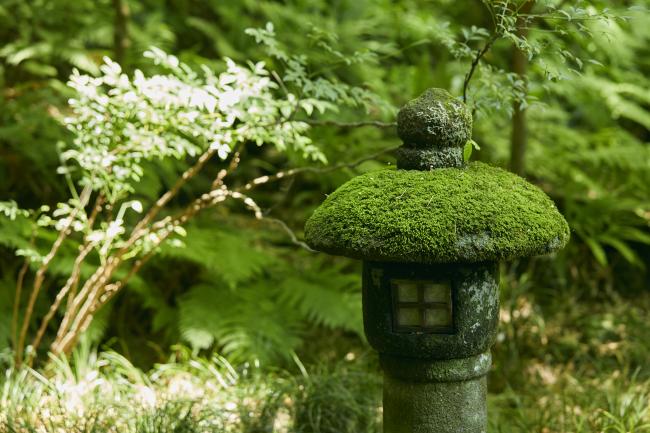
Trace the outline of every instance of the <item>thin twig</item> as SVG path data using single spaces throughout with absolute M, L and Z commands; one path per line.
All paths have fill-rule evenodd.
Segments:
M 176 195 L 182 186 L 198 173 L 217 151 L 217 148 L 210 148 L 200 155 L 200 156 L 195 164 L 184 172 L 172 187 L 160 197 L 147 213 L 136 225 L 132 232 L 133 242 L 137 239 L 139 231 L 153 220 L 162 208 L 164 206 Z M 127 243 L 131 242 L 130 238 Z
M 87 255 L 92 250 L 93 246 L 92 242 L 80 247 L 80 252 L 76 258 L 74 263 L 72 272 L 66 283 L 57 295 L 54 301 L 51 305 L 47 313 L 44 317 L 31 345 L 32 347 L 32 351 L 27 361 L 28 366 L 32 367 L 32 362 L 49 323 L 55 314 L 63 300 L 67 295 L 71 288 L 78 280 L 81 270 L 81 266 Z
M 93 230 L 94 224 L 99 214 L 102 210 L 105 199 L 104 195 L 101 192 L 97 197 L 93 206 L 90 217 L 88 218 L 87 225 L 87 233 L 89 233 Z M 66 307 L 66 312 L 72 306 L 72 301 L 76 295 L 77 290 L 79 281 L 79 277 L 80 273 L 77 273 L 77 278 L 73 281 L 71 286 L 69 290 L 68 299 Z M 87 240 L 86 241 L 85 245 L 87 245 L 91 242 Z M 80 251 L 85 248 L 85 246 L 80 248 Z M 78 267 L 80 268 L 82 263 L 79 263 Z M 75 271 L 73 267 L 73 274 Z
M 68 217 L 69 223 L 66 227 L 62 228 L 58 236 L 47 255 L 44 258 L 35 276 L 31 292 L 26 309 L 16 349 L 16 364 L 21 365 L 26 336 L 35 304 L 39 294 L 49 265 L 63 243 L 72 230 L 72 227 L 77 214 L 86 204 L 90 196 L 92 190 L 87 186 L 83 190 L 79 200 L 79 206 L 74 208 Z
M 17 277 L 16 284 L 14 302 L 12 314 L 11 331 L 12 345 L 14 349 L 16 349 L 17 339 L 18 317 L 24 282 L 25 277 L 29 269 L 30 261 L 29 257 L 25 256 L 24 260 Z M 33 230 L 30 240 L 29 245 L 33 247 L 35 240 L 35 230 Z
M 292 244 L 296 245 L 308 251 L 314 253 L 318 251 L 312 249 L 309 245 L 302 241 L 298 239 L 296 235 L 293 231 L 285 222 L 281 220 L 276 218 L 265 217 L 262 219 L 271 222 L 280 226 L 286 233 L 290 237 Z
M 467 102 L 467 90 L 468 92 L 470 82 L 479 63 L 481 59 L 489 50 L 498 37 L 498 33 L 493 33 L 482 48 L 477 51 L 475 56 L 471 64 L 470 69 L 465 76 L 463 86 L 463 102 Z
M 286 96 L 287 94 L 287 97 L 290 93 L 281 77 L 278 75 L 276 71 L 271 71 L 271 74 L 274 79 L 275 79 L 282 89 Z
M 263 213 L 260 206 L 250 197 L 237 191 L 228 191 L 227 194 L 231 197 L 241 201 L 254 213 L 256 219 L 263 219 Z
M 104 291 L 100 293 L 102 287 L 97 287 L 91 302 L 90 307 L 84 311 L 83 315 L 79 316 L 75 324 L 57 346 L 57 353 L 63 353 L 67 354 L 74 345 L 79 336 L 85 332 L 90 324 L 96 312 L 103 306 L 107 304 L 114 295 L 118 293 L 141 268 L 154 254 L 155 247 L 144 256 L 136 261 L 125 277 L 121 280 L 115 283 L 104 285 Z M 160 237 L 156 245 L 160 245 L 169 235 L 172 231 L 168 231 Z M 113 271 L 117 270 L 114 267 Z
M 315 173 L 326 173 L 338 170 L 344 168 L 354 168 L 366 161 L 372 160 L 378 157 L 394 151 L 399 147 L 391 147 L 372 154 L 349 163 L 342 163 L 327 167 L 302 167 L 279 172 L 273 175 L 261 176 L 254 179 L 237 189 L 239 191 L 245 191 L 250 190 L 260 185 L 308 172 Z
M 60 323 L 54 342 L 52 344 L 53 350 L 57 346 L 59 341 L 67 331 L 70 323 L 73 319 L 82 303 L 99 279 L 105 272 L 107 264 L 112 262 L 112 257 L 104 264 L 100 265 L 90 277 L 86 280 L 81 289 L 71 302 L 66 311 L 63 318 Z M 57 351 L 51 350 L 55 353 Z
M 241 151 L 235 151 L 227 168 L 225 169 L 221 169 L 218 173 L 211 186 L 211 190 L 217 189 L 223 185 L 224 180 L 228 174 L 232 173 L 236 169 L 239 164 L 241 160 Z
M 51 346 L 51 351 L 56 355 L 63 353 L 74 333 L 79 329 L 81 323 L 87 312 L 92 306 L 99 292 L 108 282 L 119 263 L 119 259 L 110 256 L 105 265 L 100 266 L 90 279 L 86 281 L 82 290 L 77 296 L 74 303 L 76 306 L 70 315 L 65 317 L 60 326 L 55 339 Z M 71 320 L 73 314 L 75 320 Z M 67 324 L 71 322 L 69 329 Z M 78 307 L 81 303 L 80 309 Z
M 305 120 L 296 120 L 314 126 L 334 126 L 344 128 L 351 128 L 367 126 L 372 126 L 380 128 L 389 128 L 394 127 L 398 124 L 395 122 L 369 121 L 346 122 L 342 122 L 331 120 L 314 120 L 309 119 Z

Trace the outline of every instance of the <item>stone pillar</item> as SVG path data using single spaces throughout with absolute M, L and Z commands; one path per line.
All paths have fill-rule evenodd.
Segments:
M 411 360 L 403 358 L 381 357 L 381 362 L 384 372 L 383 408 L 384 412 L 384 433 L 485 433 L 487 429 L 487 386 L 486 375 L 490 367 L 491 357 L 488 352 L 471 358 L 431 361 Z
M 489 349 L 494 340 L 498 319 L 498 270 L 495 263 L 422 265 L 373 262 L 364 262 L 363 287 L 364 325 L 368 341 L 379 353 L 384 376 L 384 433 L 485 433 L 487 428 L 486 378 L 491 362 Z M 451 326 L 449 330 L 430 330 L 426 329 L 404 332 L 396 321 L 397 312 L 395 306 L 400 304 L 394 288 L 395 281 L 449 281 L 451 308 Z

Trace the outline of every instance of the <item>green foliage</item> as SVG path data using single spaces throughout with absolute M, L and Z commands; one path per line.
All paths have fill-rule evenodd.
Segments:
M 538 188 L 509 172 L 480 163 L 472 163 L 463 168 L 440 168 L 429 171 L 403 170 L 385 170 L 367 173 L 351 180 L 333 193 L 306 223 L 306 238 L 312 247 L 332 253 L 368 260 L 429 263 L 465 261 L 474 262 L 508 259 L 546 253 L 560 249 L 569 239 L 569 227 L 550 199 Z
M 359 0 L 335 4 L 324 0 L 164 2 L 130 0 L 125 37 L 130 44 L 119 63 L 133 88 L 135 68 L 146 78 L 176 76 L 141 54 L 154 45 L 173 55 L 198 75 L 197 82 L 182 82 L 193 89 L 205 88 L 204 64 L 217 76 L 227 70 L 226 56 L 247 71 L 263 58 L 267 71 L 275 71 L 284 85 L 271 90 L 286 102 L 292 93 L 301 101 L 292 121 L 355 123 L 368 117 L 393 122 L 394 109 L 430 87 L 448 88 L 452 95 L 462 95 L 466 75 L 476 54 L 496 33 L 498 37 L 479 62 L 467 92 L 468 101 L 475 109 L 473 158 L 505 166 L 510 156 L 511 112 L 525 106 L 528 125 L 527 177 L 552 197 L 574 232 L 567 249 L 553 260 L 539 259 L 527 285 L 514 299 L 530 300 L 529 320 L 507 322 L 506 339 L 497 346 L 492 407 L 495 431 L 626 431 L 647 422 L 647 374 L 632 375 L 648 359 L 646 317 L 643 300 L 610 298 L 585 302 L 586 293 L 636 292 L 647 287 L 649 212 L 648 110 L 650 23 L 647 1 L 537 1 L 524 23 L 528 36 L 518 35 L 515 9 L 523 2 L 487 1 L 483 5 L 447 0 L 427 1 Z M 170 345 L 182 339 L 203 353 L 228 347 L 233 359 L 289 364 L 293 350 L 302 358 L 331 358 L 348 345 L 360 347 L 359 268 L 349 262 L 303 253 L 278 226 L 240 216 L 240 205 L 227 205 L 212 217 L 195 221 L 179 249 L 182 230 L 103 311 L 101 343 L 117 348 L 140 366 L 165 360 Z M 102 57 L 114 58 L 115 1 L 7 0 L 0 4 L 0 198 L 7 204 L 0 230 L 1 312 L 0 347 L 8 341 L 15 280 L 25 256 L 32 258 L 31 275 L 55 238 L 52 230 L 39 230 L 30 246 L 33 225 L 43 214 L 42 209 L 27 216 L 17 209 L 38 209 L 44 203 L 51 207 L 48 224 L 70 217 L 56 202 L 74 208 L 69 186 L 55 170 L 61 165 L 60 154 L 75 138 L 58 120 L 72 115 L 65 101 L 79 97 L 65 83 L 73 69 L 101 81 Z M 305 220 L 330 192 L 360 172 L 383 168 L 392 159 L 383 157 L 354 168 L 304 174 L 250 192 L 265 217 L 281 218 L 300 240 Z M 316 124 L 304 134 L 331 164 L 352 161 L 399 143 L 391 129 Z M 151 161 L 130 160 L 144 171 L 138 180 L 125 180 L 134 191 L 114 208 L 114 217 L 124 202 L 124 227 L 131 227 L 138 217 L 136 200 L 145 209 L 172 185 L 190 160 L 154 157 Z M 300 148 L 246 144 L 240 145 L 248 161 L 229 177 L 234 187 L 296 165 L 320 163 L 304 158 Z M 217 430 L 238 417 L 257 431 L 267 425 L 278 399 L 266 386 L 276 378 L 262 377 L 256 386 L 236 394 L 249 401 L 230 410 L 217 403 L 206 417 L 224 423 Z M 65 242 L 49 268 L 48 279 L 36 304 L 37 317 L 43 315 L 72 268 L 82 232 Z M 224 164 L 214 163 L 182 188 L 163 216 L 174 216 L 209 186 Z M 179 401 L 160 409 L 125 413 L 127 418 L 149 420 L 154 431 L 171 418 L 184 416 L 191 403 Z M 511 59 L 515 44 L 532 56 L 526 77 L 513 73 Z M 38 393 L 21 381 L 4 401 L 41 401 Z M 85 413 L 89 431 L 95 419 L 112 411 L 100 402 Z M 102 263 L 91 253 L 81 270 L 84 280 Z M 557 305 L 530 301 L 531 293 L 558 298 Z M 185 148 L 207 146 L 200 136 L 197 144 L 178 134 Z M 79 177 L 79 167 L 74 160 L 66 163 L 73 181 Z M 146 108 L 176 123 L 170 114 L 146 102 Z M 150 133 L 157 125 L 137 121 L 139 132 Z M 14 414 L 14 430 L 33 425 Z M 263 313 L 276 323 L 254 326 Z M 50 325 L 44 340 L 51 341 L 57 329 Z M 371 99 L 369 90 L 381 96 L 388 104 Z M 269 394 L 274 400 L 251 408 Z M 120 268 L 115 277 L 122 278 L 129 269 Z M 557 377 L 553 385 L 540 378 Z M 255 27 L 254 38 L 244 32 Z M 220 326 L 235 332 L 231 338 Z M 86 140 L 100 139 L 87 132 Z
M 297 381 L 299 392 L 295 397 L 294 432 L 299 433 L 338 433 L 381 432 L 381 413 L 378 409 L 378 397 L 381 386 L 379 378 L 371 374 L 339 367 L 333 370 L 325 369 L 311 373 L 303 379 Z
M 163 256 L 192 261 L 201 265 L 202 272 L 196 282 L 178 301 L 178 325 L 181 337 L 195 349 L 218 348 L 220 352 L 239 362 L 257 360 L 265 366 L 290 361 L 291 354 L 298 350 L 306 334 L 305 324 L 349 331 L 362 336 L 359 276 L 345 273 L 341 266 L 326 266 L 325 260 L 315 260 L 293 251 L 294 262 L 282 261 L 267 248 L 255 247 L 251 233 L 244 232 L 237 235 L 194 227 L 189 229 L 185 248 L 166 249 Z
M 272 148 L 275 154 L 287 154 L 324 162 L 326 157 L 307 134 L 309 117 L 346 106 L 358 107 L 377 101 L 369 91 L 306 71 L 309 57 L 286 54 L 275 39 L 272 25 L 248 32 L 269 49 L 271 58 L 280 61 L 278 70 L 268 70 L 262 61 L 241 66 L 227 57 L 217 73 L 204 64 L 194 68 L 157 48 L 152 48 L 143 54 L 163 71 L 149 76 L 136 68 L 131 77 L 115 62 L 106 57 L 97 77 L 81 74 L 75 68 L 68 84 L 76 94 L 68 100 L 70 112 L 59 116 L 71 135 L 71 140 L 59 142 L 61 164 L 58 169 L 69 189 L 71 198 L 57 203 L 54 211 L 42 205 L 37 212 L 19 211 L 12 201 L 3 206 L 2 213 L 13 221 L 18 214 L 35 215 L 34 241 L 51 236 L 55 238 L 47 253 L 39 254 L 39 245 L 16 251 L 38 267 L 29 294 L 15 349 L 20 364 L 35 305 L 51 262 L 72 243 L 77 250 L 67 278 L 58 291 L 33 339 L 33 351 L 37 349 L 48 325 L 67 296 L 67 306 L 51 348 L 55 353 L 68 352 L 104 305 L 131 280 L 143 264 L 170 238 L 172 243 L 180 243 L 173 237 L 185 235 L 184 225 L 201 210 L 218 204 L 229 198 L 240 200 L 259 219 L 263 218 L 262 210 L 254 199 L 224 182 L 224 177 L 236 169 L 247 146 Z M 200 172 L 213 155 L 230 163 L 218 171 L 209 188 L 173 216 L 158 218 L 159 212 L 174 212 L 166 207 L 187 183 Z M 257 338 L 238 331 L 230 335 L 231 327 L 219 333 L 226 352 L 238 356 L 269 353 L 282 340 L 291 348 L 298 345 L 297 337 L 265 340 L 272 332 Z M 144 205 L 138 194 L 138 185 L 146 176 L 144 170 L 161 170 L 174 159 L 186 163 L 189 158 L 198 159 L 181 174 L 173 177 L 173 184 L 152 203 Z M 99 265 L 89 277 L 82 272 L 87 258 L 99 261 Z M 333 45 L 322 43 L 319 47 L 341 60 L 343 54 L 333 50 Z M 232 286 L 247 274 L 240 275 L 232 272 L 224 279 Z M 252 186 L 269 181 L 268 175 L 248 180 Z M 127 273 L 119 265 L 138 258 Z M 169 310 L 165 310 L 156 322 L 168 322 Z M 60 259 L 50 270 L 62 269 Z M 279 328 L 272 319 L 267 329 Z M 114 276 L 123 278 L 111 283 Z
M 546 66 L 538 62 L 531 64 L 528 76 L 529 95 L 537 101 L 526 110 L 528 129 L 527 174 L 543 186 L 561 208 L 575 236 L 565 257 L 582 257 L 586 250 L 601 270 L 606 270 L 620 258 L 642 269 L 647 261 L 642 245 L 648 245 L 649 221 L 647 216 L 650 157 L 647 142 L 647 99 L 641 89 L 647 81 L 646 65 L 637 61 L 645 55 L 650 36 L 647 31 L 648 17 L 639 11 L 610 9 L 595 19 L 571 21 L 565 20 L 566 31 L 554 34 L 546 33 L 546 20 L 530 28 L 530 37 L 543 39 L 549 48 L 557 46 L 556 42 L 570 44 L 572 55 L 585 61 L 579 63 L 565 59 L 575 70 L 560 81 L 544 81 L 547 65 L 552 64 L 554 69 L 566 65 L 545 55 Z M 482 145 L 482 158 L 501 163 L 507 160 L 510 147 L 507 135 L 499 131 L 508 127 L 510 120 L 506 115 L 494 113 L 488 119 L 480 118 L 475 127 L 475 137 Z M 596 284 L 586 270 L 583 282 L 588 285 Z M 554 25 L 560 25 L 561 20 L 553 20 Z
M 72 75 L 70 85 L 79 96 L 69 101 L 74 114 L 65 120 L 66 126 L 75 136 L 72 147 L 61 154 L 65 164 L 78 165 L 82 172 L 79 184 L 101 190 L 112 203 L 134 189 L 131 183 L 140 181 L 143 174 L 141 161 L 169 157 L 179 159 L 197 155 L 206 148 L 216 149 L 220 158 L 225 160 L 235 147 L 244 142 L 275 145 L 282 151 L 289 146 L 309 157 L 317 159 L 324 157 L 303 134 L 309 126 L 290 118 L 299 107 L 311 113 L 314 104 L 321 112 L 331 107 L 314 98 L 304 102 L 291 93 L 280 99 L 275 92 L 279 85 L 272 78 L 262 62 L 243 67 L 226 58 L 226 70 L 218 75 L 205 66 L 200 75 L 173 56 L 154 48 L 144 54 L 167 71 L 167 75 L 155 75 L 149 78 L 136 69 L 133 80 L 123 73 L 120 66 L 106 58 L 99 79 L 76 73 Z
M 342 105 L 362 106 L 368 108 L 376 106 L 382 102 L 374 93 L 362 88 L 349 86 L 339 80 L 320 77 L 314 80 L 313 78 L 319 71 L 309 73 L 310 66 L 308 56 L 302 55 L 289 55 L 276 39 L 273 25 L 269 22 L 265 28 L 255 29 L 249 29 L 245 32 L 254 37 L 256 42 L 264 45 L 269 56 L 287 66 L 282 78 L 284 83 L 292 89 L 298 89 L 303 98 L 299 106 L 305 111 L 307 115 L 311 115 L 314 109 L 322 114 L 329 109 L 335 109 Z M 320 48 L 333 57 L 333 64 L 340 62 L 347 66 L 360 63 L 371 62 L 376 57 L 370 52 L 361 53 L 356 52 L 349 56 L 337 51 L 334 44 L 337 35 L 324 33 L 315 28 L 307 36 Z
M 0 6 L 0 121 L 0 140 L 2 144 L 2 157 L 0 161 L 0 172 L 3 178 L 2 196 L 19 200 L 22 207 L 37 207 L 42 203 L 50 204 L 65 193 L 66 189 L 56 175 L 55 170 L 59 160 L 55 143 L 65 137 L 63 130 L 55 118 L 71 94 L 64 83 L 72 68 L 93 74 L 99 71 L 96 59 L 106 52 L 112 41 L 109 2 L 84 0 L 71 2 L 61 0 L 24 2 L 17 0 L 6 0 Z
M 519 277 L 513 276 L 514 266 L 503 281 L 500 333 L 493 351 L 494 370 L 489 382 L 494 396 L 490 401 L 491 429 L 497 432 L 535 431 L 544 428 L 554 431 L 597 432 L 650 432 L 648 380 L 650 373 L 646 360 L 650 349 L 649 341 L 643 337 L 648 331 L 647 311 L 649 299 L 646 293 L 637 293 L 625 299 L 615 293 L 599 292 L 593 296 L 587 296 L 578 287 L 562 292 L 550 282 L 555 280 L 547 275 L 547 284 L 542 285 L 531 279 L 533 273 L 525 272 Z M 537 286 L 534 293 L 531 289 L 533 284 Z
M 60 428 L 74 432 L 164 432 L 175 427 L 184 432 L 282 432 L 291 433 L 380 431 L 380 378 L 377 366 L 349 356 L 332 366 L 307 366 L 301 374 L 262 370 L 250 364 L 231 364 L 219 357 L 195 358 L 182 348 L 174 347 L 176 356 L 144 373 L 122 356 L 112 352 L 98 353 L 82 345 L 74 354 L 71 361 L 56 360 L 42 373 L 30 369 L 8 370 L 0 382 L 0 430 L 26 432 Z M 503 283 L 500 333 L 493 351 L 494 368 L 490 372 L 488 397 L 491 432 L 569 431 L 582 433 L 650 431 L 648 355 L 650 351 L 646 314 L 650 301 L 647 293 L 639 293 L 632 302 L 615 294 L 599 293 L 597 297 L 587 297 L 575 290 L 560 292 L 551 285 L 541 286 L 535 294 L 530 292 L 531 274 L 526 272 L 519 278 L 511 276 L 515 268 L 509 268 Z
M 47 377 L 33 370 L 10 370 L 0 383 L 0 430 L 11 432 L 53 431 L 106 433 L 111 432 L 139 433 L 178 432 L 251 433 L 268 432 L 304 433 L 309 432 L 332 433 L 336 432 L 379 431 L 379 380 L 376 374 L 364 371 L 364 363 L 345 362 L 333 368 L 318 368 L 312 373 L 294 377 L 285 372 L 267 373 L 249 365 L 233 366 L 222 358 L 200 359 L 187 356 L 181 348 L 177 348 L 180 356 L 157 366 L 148 373 L 143 373 L 123 357 L 112 352 L 98 353 L 84 349 L 76 353 L 73 363 L 58 359 L 50 366 Z
M 29 212 L 18 208 L 16 203 L 12 201 L 10 202 L 0 202 L 0 211 L 3 215 L 5 223 L 0 226 L 0 245 L 11 248 L 22 249 L 29 248 L 29 241 L 32 225 L 28 217 L 30 214 Z
M 262 274 L 264 270 L 277 265 L 277 258 L 263 249 L 254 245 L 255 239 L 252 232 L 246 231 L 238 233 L 220 228 L 211 228 L 203 225 L 189 227 L 186 235 L 183 239 L 184 246 L 166 246 L 160 253 L 164 257 L 181 259 L 202 266 L 211 278 L 221 279 L 227 287 L 234 290 L 240 283 L 245 283 Z

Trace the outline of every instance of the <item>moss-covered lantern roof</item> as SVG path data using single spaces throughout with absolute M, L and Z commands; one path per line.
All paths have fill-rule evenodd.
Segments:
M 398 169 L 388 169 L 372 172 L 353 178 L 330 195 L 308 220 L 305 229 L 306 241 L 312 248 L 333 254 L 374 261 L 428 263 L 471 262 L 495 261 L 548 253 L 562 248 L 570 238 L 568 225 L 553 203 L 543 191 L 513 173 L 478 162 L 466 164 L 462 161 L 462 147 L 471 135 L 471 119 L 461 101 L 454 100 L 442 89 L 430 90 L 403 108 L 398 116 L 398 133 L 405 143 L 397 154 Z

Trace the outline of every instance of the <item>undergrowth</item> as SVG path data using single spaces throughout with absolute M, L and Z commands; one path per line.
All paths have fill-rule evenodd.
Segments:
M 245 364 L 236 368 L 222 358 L 202 359 L 190 356 L 181 348 L 170 362 L 158 365 L 146 374 L 137 368 L 125 358 L 114 352 L 97 353 L 82 347 L 70 361 L 54 358 L 47 368 L 41 372 L 27 368 L 19 370 L 8 369 L 2 385 L 0 399 L 0 431 L 10 433 L 54 432 L 77 433 L 173 433 L 243 432 L 249 433 L 294 432 L 333 433 L 380 432 L 379 376 L 368 372 L 361 363 L 345 362 L 329 368 L 315 367 L 312 371 L 293 376 L 281 371 L 263 371 L 257 366 Z
M 253 363 L 234 366 L 218 356 L 208 359 L 192 356 L 187 349 L 177 348 L 172 359 L 144 373 L 116 352 L 97 352 L 84 345 L 68 360 L 54 359 L 42 370 L 8 368 L 0 388 L 0 432 L 14 433 L 51 432 L 80 433 L 229 432 L 246 433 L 370 433 L 381 431 L 381 377 L 372 354 L 350 353 L 336 364 L 302 365 L 296 357 L 297 372 L 267 369 Z M 489 377 L 489 433 L 555 432 L 590 433 L 650 433 L 650 320 L 650 292 L 607 292 L 596 294 L 577 288 L 564 290 L 544 288 L 525 271 L 521 277 L 506 277 L 502 286 L 500 331 L 493 352 L 494 365 Z

